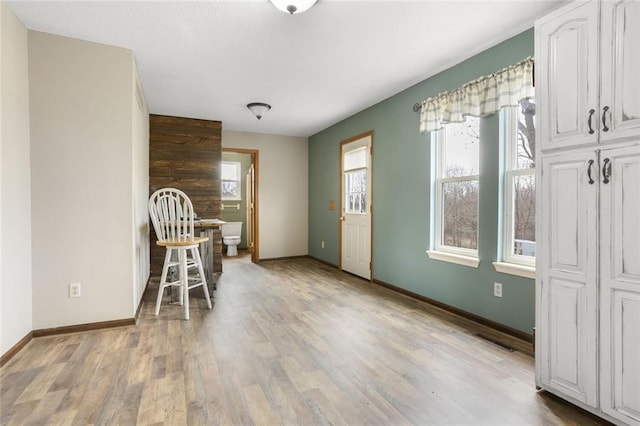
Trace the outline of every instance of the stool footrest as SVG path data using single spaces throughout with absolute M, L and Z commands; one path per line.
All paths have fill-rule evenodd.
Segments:
M 198 248 L 184 247 L 167 247 L 167 252 L 158 294 L 155 312 L 158 316 L 162 300 L 164 289 L 168 287 L 179 287 L 180 304 L 184 306 L 184 315 L 185 319 L 189 319 L 189 307 L 188 290 L 202 286 L 204 290 L 208 308 L 212 310 L 212 306 L 204 273 L 202 262 Z M 180 262 L 171 260 L 172 251 L 180 251 L 178 250 L 191 251 L 191 257 L 187 256 L 186 253 L 179 253 Z M 170 268 L 174 268 L 174 272 L 170 274 L 173 280 L 168 282 L 167 277 Z M 183 271 L 181 266 L 182 260 L 185 270 Z M 195 266 L 196 270 L 189 273 Z M 182 271 L 187 277 L 182 277 Z M 177 277 L 173 274 L 177 271 Z

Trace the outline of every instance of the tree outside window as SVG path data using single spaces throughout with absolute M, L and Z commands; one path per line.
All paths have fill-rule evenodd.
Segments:
M 505 262 L 533 265 L 535 261 L 536 246 L 535 235 L 536 190 L 535 181 L 535 119 L 536 105 L 534 99 L 522 101 L 519 106 L 506 109 L 501 116 L 505 130 L 504 135 L 505 151 L 506 155 L 504 183 L 504 236 L 503 257 Z
M 237 162 L 222 161 L 221 178 L 221 200 L 241 200 L 241 164 Z
M 479 168 L 479 145 L 480 141 L 479 118 L 473 117 L 467 117 L 463 123 L 450 123 L 437 135 L 436 156 L 437 160 L 436 169 L 436 225 L 435 250 L 444 251 L 469 255 L 477 257 L 478 235 Z

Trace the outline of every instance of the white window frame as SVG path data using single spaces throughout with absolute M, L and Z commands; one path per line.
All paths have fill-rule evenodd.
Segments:
M 242 196 L 241 173 L 242 175 L 241 167 L 241 163 L 234 161 L 222 161 L 222 164 L 233 164 L 236 168 L 236 179 L 233 180 L 229 179 L 221 179 L 221 182 L 237 182 L 238 194 L 236 197 L 228 197 L 222 196 L 221 199 L 224 200 L 241 200 Z
M 362 146 L 345 152 L 344 154 L 353 153 L 359 151 L 365 151 L 365 165 L 362 167 L 356 167 L 348 169 L 344 165 L 342 170 L 343 179 L 346 179 L 348 174 L 356 172 L 368 171 L 370 163 L 370 155 L 366 152 L 369 148 L 369 146 Z M 344 212 L 348 214 L 355 214 L 364 215 L 368 214 L 369 210 L 369 200 L 365 199 L 364 207 L 364 211 L 348 211 L 347 192 L 347 187 L 346 182 L 342 182 L 343 188 L 343 195 L 344 199 L 342 200 L 344 208 Z M 366 199 L 369 195 L 368 186 L 369 188 L 369 182 L 366 183 L 366 188 L 364 192 Z M 368 177 L 369 173 L 364 174 Z
M 500 113 L 501 135 L 501 140 L 504 150 L 503 179 L 502 186 L 503 212 L 502 240 L 501 244 L 502 258 L 501 262 L 494 262 L 495 269 L 499 272 L 531 278 L 535 278 L 535 257 L 512 254 L 514 239 L 514 217 L 515 211 L 514 200 L 515 192 L 514 188 L 516 178 L 522 176 L 535 176 L 535 168 L 527 169 L 517 169 L 517 128 L 518 116 L 517 107 L 502 108 Z
M 435 212 L 435 220 L 433 228 L 431 245 L 432 249 L 427 251 L 429 258 L 463 265 L 477 268 L 479 264 L 478 249 L 473 249 L 451 246 L 442 244 L 443 238 L 443 208 L 442 189 L 444 184 L 454 182 L 477 182 L 479 189 L 479 174 L 456 177 L 443 177 L 445 169 L 444 146 L 446 142 L 445 133 L 445 129 L 430 133 L 433 140 L 432 142 L 435 148 L 433 152 L 432 165 L 435 169 L 434 177 L 435 183 L 435 194 L 432 198 L 433 211 Z M 478 245 L 480 241 L 477 236 Z

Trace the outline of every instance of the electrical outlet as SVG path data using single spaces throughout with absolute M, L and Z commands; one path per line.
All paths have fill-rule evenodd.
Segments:
M 325 247 L 325 243 L 324 239 L 321 243 L 321 248 L 324 249 Z
M 72 283 L 70 284 L 69 285 L 69 298 L 79 298 L 81 295 L 81 284 L 79 283 Z
M 494 282 L 494 296 L 497 297 L 501 298 L 502 296 L 502 284 L 497 282 Z

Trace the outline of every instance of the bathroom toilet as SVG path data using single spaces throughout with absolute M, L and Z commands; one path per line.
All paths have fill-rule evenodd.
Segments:
M 223 243 L 227 246 L 227 256 L 237 256 L 237 245 L 241 242 L 242 222 L 228 222 L 222 225 L 221 230 L 223 239 Z

